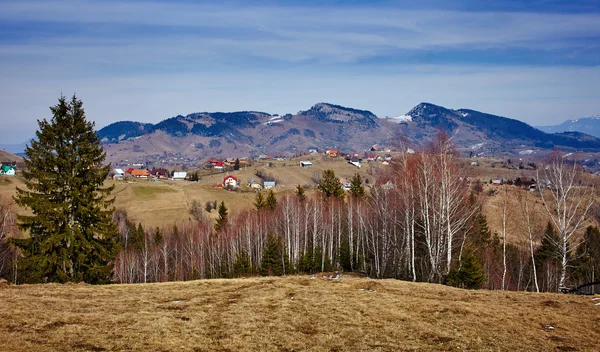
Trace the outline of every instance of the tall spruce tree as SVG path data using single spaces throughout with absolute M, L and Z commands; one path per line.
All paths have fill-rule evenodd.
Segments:
M 340 181 L 335 174 L 334 170 L 328 169 L 323 171 L 318 187 L 323 193 L 327 198 L 332 197 L 339 198 L 343 198 L 344 194 L 344 190 L 342 189 Z
M 365 196 L 366 195 L 366 191 L 364 185 L 363 187 L 362 179 L 360 175 L 361 174 L 356 173 L 353 177 L 351 181 L 350 192 L 354 198 L 361 198 Z
M 223 200 L 219 205 L 218 210 L 218 217 L 215 224 L 215 229 L 218 230 L 222 229 L 227 223 L 228 219 L 228 210 Z
M 267 209 L 272 211 L 276 209 L 277 204 L 277 200 L 273 191 L 274 190 L 269 190 L 269 192 L 265 201 L 265 206 Z
M 102 187 L 109 172 L 110 165 L 101 166 L 106 156 L 100 145 L 100 141 L 94 130 L 94 123 L 86 120 L 81 101 L 74 94 L 70 101 L 61 96 L 57 105 L 50 108 L 53 115 L 51 120 L 38 120 L 39 130 L 26 148 L 25 169 L 23 173 L 26 189 L 17 188 L 16 201 L 20 206 L 31 210 L 34 215 L 23 215 L 18 218 L 20 228 L 29 233 L 29 238 L 13 241 L 22 250 L 23 256 L 19 264 L 22 282 L 72 282 L 105 283 L 110 280 L 112 262 L 114 258 L 118 234 L 116 226 L 111 220 L 113 211 L 112 204 L 114 199 L 109 197 L 113 187 Z

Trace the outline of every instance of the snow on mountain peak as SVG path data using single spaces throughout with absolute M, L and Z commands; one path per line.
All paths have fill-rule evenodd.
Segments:
M 386 117 L 396 123 L 408 122 L 412 121 L 412 116 L 408 115 L 400 115 L 402 116 L 392 117 Z

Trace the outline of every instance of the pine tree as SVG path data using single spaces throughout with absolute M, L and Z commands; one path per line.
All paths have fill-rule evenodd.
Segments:
M 265 206 L 267 209 L 272 211 L 276 209 L 277 204 L 277 200 L 273 191 L 274 190 L 270 190 L 265 201 Z
M 282 252 L 282 246 L 280 238 L 275 236 L 271 234 L 272 235 L 268 235 L 266 244 L 261 262 L 261 275 L 266 276 L 281 276 L 284 272 Z
M 30 210 L 34 214 L 19 216 L 19 227 L 29 233 L 29 238 L 13 242 L 22 250 L 24 256 L 19 265 L 24 282 L 50 281 L 54 282 L 83 281 L 90 283 L 104 283 L 109 281 L 118 235 L 116 226 L 111 219 L 113 211 L 110 194 L 114 187 L 102 187 L 109 173 L 110 165 L 101 166 L 106 156 L 100 145 L 100 141 L 94 130 L 94 123 L 87 121 L 81 101 L 74 95 L 70 101 L 61 96 L 57 105 L 50 108 L 53 115 L 51 120 L 38 120 L 39 129 L 36 133 L 36 139 L 32 139 L 26 149 L 25 169 L 23 173 L 26 189 L 17 188 L 16 202 L 21 206 Z
M 219 230 L 225 226 L 227 222 L 228 218 L 228 210 L 226 206 L 225 205 L 224 201 L 222 201 L 219 206 L 218 211 L 218 217 L 216 221 L 215 228 L 217 230 Z
M 470 247 L 466 247 L 463 253 L 461 260 L 462 264 L 460 268 L 450 270 L 448 275 L 447 282 L 452 285 L 469 289 L 479 289 L 486 279 L 482 266 L 474 252 Z
M 351 181 L 350 192 L 354 198 L 361 198 L 365 196 L 366 192 L 364 187 L 362 183 L 362 178 L 357 172 L 352 179 Z
M 257 211 L 259 211 L 266 206 L 265 201 L 265 200 L 261 192 L 258 192 L 255 197 L 254 203 L 253 203 Z
M 341 186 L 339 178 L 336 176 L 334 171 L 330 169 L 324 170 L 320 179 L 318 187 L 324 194 L 328 198 L 332 196 L 336 198 L 343 198 L 344 192 Z
M 240 162 L 238 158 L 236 158 L 234 164 L 233 169 L 236 170 L 236 171 L 240 169 Z
M 237 255 L 234 263 L 233 264 L 233 273 L 234 277 L 239 277 L 245 275 L 252 274 L 252 269 L 249 255 L 245 249 L 242 249 Z
M 299 184 L 296 187 L 295 192 L 300 202 L 304 201 L 306 198 L 306 196 L 304 188 Z

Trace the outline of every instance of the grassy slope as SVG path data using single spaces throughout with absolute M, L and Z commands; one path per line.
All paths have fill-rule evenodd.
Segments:
M 496 351 L 597 351 L 600 338 L 600 307 L 594 306 L 591 298 L 567 295 L 490 291 L 467 291 L 438 285 L 386 280 L 377 281 L 344 276 L 338 281 L 295 276 L 283 278 L 261 278 L 214 280 L 156 284 L 93 286 L 81 285 L 25 285 L 0 288 L 0 334 L 3 338 L 1 350 L 10 351 L 130 350 L 139 351 L 238 351 L 290 351 L 294 350 L 339 351 L 377 350 L 382 351 L 434 351 L 457 350 Z M 371 288 L 376 292 L 366 292 L 360 288 Z M 550 323 L 554 330 L 544 329 Z

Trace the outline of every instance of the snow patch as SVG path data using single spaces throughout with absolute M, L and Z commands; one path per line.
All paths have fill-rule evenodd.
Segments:
M 520 150 L 519 155 L 530 155 L 535 153 L 535 151 L 533 150 L 523 150 L 525 151 L 521 151 Z
M 400 115 L 402 116 L 392 117 L 388 117 L 388 119 L 393 120 L 393 122 L 399 123 L 412 121 L 412 116 L 408 115 Z
M 269 119 L 271 120 L 264 123 L 266 125 L 271 125 L 275 123 L 281 122 L 284 120 L 280 118 L 275 118 L 277 119 Z
M 470 115 L 467 113 L 461 113 L 462 117 L 466 117 Z
M 474 149 L 479 149 L 484 145 L 486 144 L 484 143 L 480 143 L 472 145 L 471 144 L 470 149 L 476 150 Z

